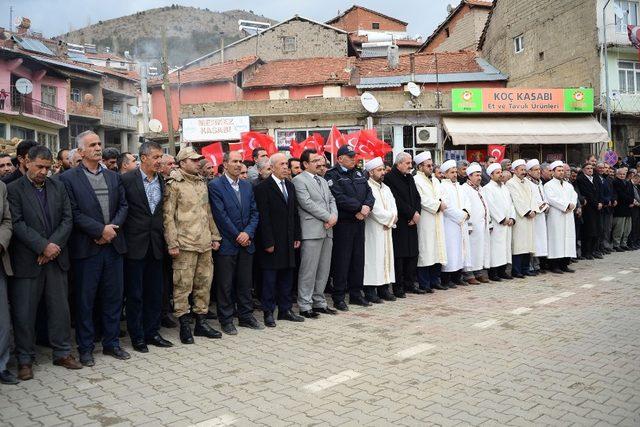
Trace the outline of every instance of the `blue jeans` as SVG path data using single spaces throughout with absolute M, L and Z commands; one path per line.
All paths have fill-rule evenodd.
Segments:
M 94 351 L 94 333 L 93 314 L 94 304 L 98 294 L 101 301 L 100 317 L 102 322 L 103 339 L 102 344 L 104 349 L 119 347 L 120 318 L 123 292 L 123 257 L 109 244 L 103 246 L 97 254 L 87 258 L 74 260 L 74 266 L 76 289 L 76 339 L 79 353 L 88 353 Z
M 150 247 L 145 258 L 140 260 L 127 259 L 125 263 L 126 267 L 126 304 L 127 328 L 132 341 L 133 342 L 151 338 L 158 334 L 162 308 L 163 276 L 163 261 L 154 259 L 153 252 Z

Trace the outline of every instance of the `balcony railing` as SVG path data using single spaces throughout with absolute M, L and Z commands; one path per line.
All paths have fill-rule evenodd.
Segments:
M 66 114 L 64 110 L 31 98 L 21 95 L 14 94 L 11 98 L 11 107 L 13 111 L 33 116 L 52 122 L 63 125 L 66 125 Z
M 107 110 L 104 110 L 102 117 L 102 125 L 109 126 L 117 128 L 130 129 L 135 130 L 137 127 L 137 121 L 135 117 L 129 114 L 120 113 Z
M 94 104 L 90 104 L 86 102 L 78 102 L 73 100 L 69 100 L 69 115 L 75 115 L 93 117 L 100 119 L 102 116 L 102 106 Z

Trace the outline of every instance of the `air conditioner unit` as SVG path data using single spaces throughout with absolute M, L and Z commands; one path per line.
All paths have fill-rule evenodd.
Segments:
M 435 127 L 416 127 L 416 145 L 436 145 L 438 141 L 438 128 L 434 126 Z

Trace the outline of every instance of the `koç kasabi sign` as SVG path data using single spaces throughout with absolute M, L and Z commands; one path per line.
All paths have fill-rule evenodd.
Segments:
M 452 89 L 452 111 L 463 113 L 592 113 L 594 109 L 594 93 L 592 88 L 562 88 L 542 89 L 536 88 L 532 89 L 510 88 L 470 88 L 468 89 Z
M 212 141 L 239 140 L 242 133 L 250 131 L 249 116 L 232 116 L 230 117 L 192 118 L 186 118 L 182 120 L 183 136 L 183 140 L 187 142 L 201 142 Z

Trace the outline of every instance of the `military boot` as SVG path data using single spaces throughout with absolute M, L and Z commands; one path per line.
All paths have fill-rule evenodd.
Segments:
M 196 324 L 194 330 L 194 335 L 199 336 L 203 336 L 209 338 L 222 338 L 222 333 L 214 329 L 207 323 L 206 318 L 206 314 L 196 314 Z
M 193 344 L 194 341 L 190 327 L 190 316 L 183 315 L 179 317 L 180 329 L 179 333 L 181 342 L 184 344 Z

